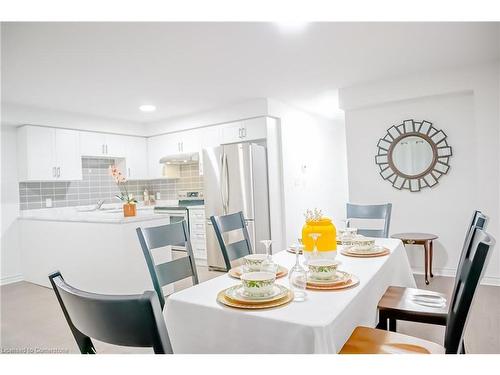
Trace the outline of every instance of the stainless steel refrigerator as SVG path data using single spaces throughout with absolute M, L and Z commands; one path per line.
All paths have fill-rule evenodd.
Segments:
M 218 216 L 242 211 L 244 216 L 254 252 L 263 253 L 264 249 L 260 241 L 264 239 L 270 239 L 269 193 L 268 188 L 267 161 L 266 148 L 262 145 L 254 143 L 237 143 L 203 150 L 204 197 L 205 201 L 207 254 L 207 260 L 210 269 L 219 270 L 225 270 L 224 260 L 210 219 L 212 215 Z M 230 232 L 225 236 L 230 243 L 242 239 L 239 233 Z

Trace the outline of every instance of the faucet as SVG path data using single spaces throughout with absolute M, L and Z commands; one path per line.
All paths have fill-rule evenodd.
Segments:
M 98 200 L 96 204 L 96 210 L 100 210 L 103 204 L 104 204 L 104 200 Z

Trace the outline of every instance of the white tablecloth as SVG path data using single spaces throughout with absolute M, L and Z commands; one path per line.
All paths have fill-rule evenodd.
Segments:
M 303 302 L 293 302 L 285 306 L 267 310 L 253 311 L 230 308 L 219 304 L 216 300 L 216 296 L 219 291 L 239 282 L 225 274 L 174 294 L 167 298 L 164 313 L 174 353 L 337 353 L 347 340 L 356 326 L 361 325 L 374 327 L 377 322 L 377 303 L 389 285 L 412 287 L 416 287 L 405 250 L 400 240 L 392 239 L 378 239 L 376 243 L 391 249 L 391 254 L 383 257 L 367 258 L 355 258 L 338 255 L 337 259 L 342 262 L 340 269 L 350 272 L 359 277 L 361 283 L 356 287 L 347 290 L 331 291 L 317 291 L 307 290 L 307 299 Z M 289 268 L 293 266 L 296 256 L 285 251 L 281 251 L 273 257 L 276 262 Z M 276 280 L 279 284 L 288 285 L 288 277 Z

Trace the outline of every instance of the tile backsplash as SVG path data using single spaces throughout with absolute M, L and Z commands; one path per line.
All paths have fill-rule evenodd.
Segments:
M 108 170 L 109 166 L 115 163 L 114 159 L 104 158 L 82 158 L 82 171 L 83 179 L 79 181 L 19 182 L 20 204 L 20 210 L 45 208 L 45 202 L 47 198 L 52 198 L 52 207 L 63 207 L 95 204 L 99 200 L 103 200 L 107 203 L 117 203 L 118 201 L 114 196 L 119 193 L 119 189 L 110 175 Z M 128 180 L 127 188 L 139 201 L 143 200 L 143 190 L 147 187 L 150 194 L 161 193 L 161 199 L 177 199 L 178 191 L 203 191 L 203 178 L 199 174 L 199 166 L 195 164 L 181 166 L 180 179 Z

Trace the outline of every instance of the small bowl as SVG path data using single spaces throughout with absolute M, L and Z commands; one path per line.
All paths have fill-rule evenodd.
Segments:
M 362 251 L 368 251 L 374 248 L 375 244 L 375 239 L 365 237 L 361 236 L 357 236 L 352 242 L 356 249 Z
M 242 282 L 244 292 L 251 296 L 263 296 L 268 295 L 272 292 L 273 288 L 276 278 L 276 274 L 269 272 L 250 272 L 248 273 L 242 274 L 240 278 Z
M 314 279 L 321 280 L 330 280 L 334 278 L 337 272 L 337 269 L 340 263 L 341 262 L 330 259 L 316 259 L 308 261 L 308 267 L 311 275 Z
M 262 264 L 267 257 L 266 254 L 249 254 L 251 255 L 246 255 L 244 258 L 244 264 L 249 271 L 260 271 L 261 269 Z

